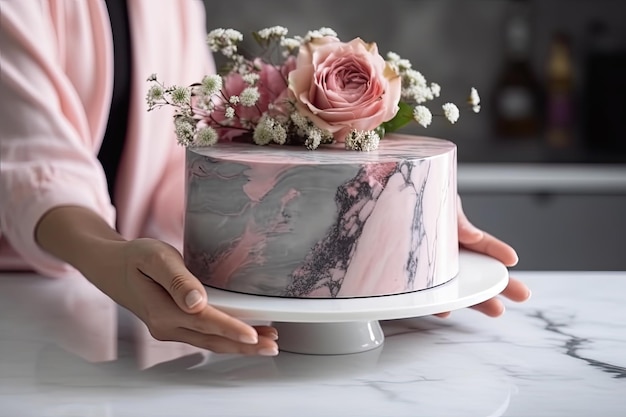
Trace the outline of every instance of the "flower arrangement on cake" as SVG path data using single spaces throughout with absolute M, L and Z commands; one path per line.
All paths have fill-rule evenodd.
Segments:
M 220 141 L 247 140 L 258 145 L 279 144 L 303 145 L 312 150 L 329 143 L 344 143 L 347 150 L 374 151 L 386 133 L 395 131 L 413 121 L 425 127 L 431 124 L 433 115 L 442 115 L 452 124 L 459 119 L 459 107 L 449 101 L 441 106 L 441 113 L 434 113 L 424 104 L 440 96 L 441 88 L 437 83 L 429 83 L 419 71 L 413 68 L 410 61 L 390 51 L 385 58 L 379 54 L 376 43 L 368 43 L 359 38 L 343 43 L 329 27 L 311 31 L 304 36 L 287 37 L 288 31 L 285 27 L 275 26 L 252 33 L 263 52 L 251 59 L 241 54 L 238 47 L 243 40 L 243 34 L 233 29 L 215 29 L 206 36 L 212 52 L 220 53 L 228 62 L 218 74 L 206 75 L 202 80 L 189 86 L 164 85 L 154 73 L 147 79 L 151 83 L 146 98 L 149 111 L 164 106 L 175 106 L 174 127 L 180 145 L 194 147 L 211 146 Z M 480 98 L 476 89 L 472 87 L 466 103 L 473 112 L 480 111 Z

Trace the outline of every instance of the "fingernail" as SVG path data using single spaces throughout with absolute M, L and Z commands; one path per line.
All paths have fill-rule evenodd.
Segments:
M 244 334 L 239 336 L 239 341 L 243 343 L 250 344 L 257 344 L 258 342 L 258 335 L 254 334 L 255 335 L 249 334 Z
M 194 289 L 189 292 L 185 298 L 185 302 L 188 308 L 192 308 L 196 306 L 201 302 L 202 302 L 203 298 L 202 294 L 197 290 Z
M 257 353 L 262 356 L 277 356 L 279 352 L 277 348 L 275 347 L 267 347 L 258 350 Z

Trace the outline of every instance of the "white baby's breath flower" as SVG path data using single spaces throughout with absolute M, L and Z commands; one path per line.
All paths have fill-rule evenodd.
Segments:
M 225 31 L 226 35 L 230 40 L 234 42 L 238 42 L 243 40 L 243 35 L 238 31 L 234 29 L 230 28 Z
M 191 96 L 189 89 L 184 87 L 175 86 L 171 92 L 170 91 L 172 103 L 176 105 L 181 105 L 188 104 Z
M 306 135 L 305 146 L 310 150 L 314 150 L 318 148 L 321 143 L 322 139 L 322 131 L 318 128 L 314 126 L 310 126 L 306 131 L 305 137 Z
M 236 95 L 233 95 L 229 97 L 229 103 L 233 105 L 238 105 L 240 102 L 240 97 Z
M 254 86 L 250 86 L 252 87 L 247 87 L 241 92 L 240 97 L 241 103 L 243 106 L 250 107 L 254 106 L 260 97 L 260 94 L 258 88 Z
M 163 89 L 160 85 L 157 84 L 153 84 L 149 89 L 146 98 L 149 107 L 153 107 L 156 103 L 158 101 L 162 99 L 163 99 L 164 90 Z
M 345 146 L 347 150 L 363 151 L 367 152 L 377 150 L 379 145 L 380 139 L 378 134 L 374 131 L 361 131 L 353 130 L 345 137 Z
M 254 143 L 261 146 L 267 145 L 271 143 L 273 138 L 272 137 L 272 131 L 268 129 L 260 123 L 254 128 L 253 139 Z
M 472 87 L 470 93 L 470 95 L 468 99 L 468 103 L 472 106 L 472 110 L 476 113 L 479 113 L 481 108 L 480 103 L 480 97 L 478 93 L 476 88 Z
M 404 59 L 398 54 L 394 52 L 388 52 L 386 56 L 387 61 L 395 71 L 401 75 L 403 75 L 412 68 L 412 64 L 408 59 Z
M 212 52 L 219 52 L 228 57 L 234 56 L 237 51 L 237 43 L 243 40 L 243 35 L 239 32 L 233 29 L 229 29 L 217 28 L 208 33 L 207 38 L 207 42 Z
M 406 88 L 402 88 L 401 92 L 401 96 L 409 101 L 412 101 L 418 104 L 420 104 L 433 99 L 434 98 L 431 89 L 427 87 L 423 86 L 414 85 Z
M 211 31 L 207 34 L 207 41 L 210 45 L 212 44 L 216 44 L 220 45 L 239 42 L 243 40 L 243 35 L 239 31 L 232 29 L 217 28 Z
M 445 116 L 448 121 L 453 124 L 459 119 L 459 110 L 457 106 L 455 104 L 451 103 L 445 103 L 442 107 Z
M 260 76 L 258 73 L 254 72 L 250 72 L 245 74 L 242 76 L 244 82 L 250 85 L 255 85 L 258 80 L 259 80 Z
M 388 61 L 393 62 L 399 61 L 401 58 L 399 54 L 395 53 L 396 52 L 389 51 L 388 53 L 387 51 L 386 57 Z
M 287 134 L 283 126 L 274 119 L 266 114 L 264 114 L 254 129 L 253 138 L 254 142 L 258 145 L 266 145 L 272 142 L 279 144 L 283 144 L 286 142 Z
M 354 130 L 353 130 L 348 133 L 344 139 L 345 147 L 348 150 L 357 150 L 358 145 L 357 144 L 360 140 L 359 136 L 362 136 L 362 131 Z
M 195 127 L 190 121 L 183 117 L 175 118 L 175 133 L 177 137 L 179 144 L 183 146 L 189 146 L 194 139 L 195 131 Z
M 318 30 L 322 35 L 323 36 L 329 36 L 336 37 L 337 35 L 336 30 L 335 32 L 332 28 L 326 27 L 322 27 Z
M 288 34 L 288 29 L 284 27 L 280 26 L 274 26 L 272 27 L 266 28 L 259 31 L 258 34 L 259 37 L 264 40 L 268 40 L 274 38 L 282 38 Z
M 441 88 L 439 84 L 432 82 L 431 81 L 430 89 L 434 97 L 438 97 L 440 96 Z
M 209 126 L 199 128 L 196 134 L 194 139 L 193 144 L 197 146 L 212 146 L 218 142 L 218 134 L 216 130 Z
M 419 105 L 414 108 L 413 112 L 413 116 L 416 122 L 426 128 L 431 124 L 432 120 L 432 114 L 430 110 L 425 106 Z
M 235 112 L 234 108 L 229 106 L 225 110 L 224 115 L 226 119 L 231 119 L 235 116 Z
M 202 93 L 206 95 L 211 96 L 216 94 L 220 92 L 223 86 L 223 80 L 221 76 L 216 74 L 211 74 L 213 75 L 208 75 L 203 78 L 201 83 L 202 89 Z
M 476 106 L 480 104 L 480 97 L 476 89 L 477 88 L 472 87 L 470 93 L 470 95 L 468 99 L 469 104 L 473 106 Z
M 329 131 L 325 129 L 320 129 L 321 133 L 321 143 L 324 144 L 330 144 L 335 142 L 334 135 Z
M 332 37 L 336 37 L 337 33 L 332 29 L 327 27 L 323 27 L 317 30 L 310 31 L 305 35 L 304 40 L 305 42 L 309 42 L 314 39 L 322 38 L 328 36 Z
M 306 129 L 309 123 L 308 119 L 304 116 L 301 114 L 297 112 L 292 112 L 290 116 L 291 120 L 296 126 L 297 127 L 302 129 Z
M 295 38 L 285 38 L 280 40 L 280 45 L 283 49 L 284 47 L 288 52 L 292 52 L 299 48 L 302 43 L 301 41 Z
M 280 145 L 284 145 L 286 143 L 287 137 L 287 132 L 285 128 L 281 125 L 277 124 L 274 129 L 274 133 L 273 140 L 276 143 Z
M 402 80 L 402 89 L 401 94 L 403 98 L 409 101 L 412 101 L 418 104 L 431 100 L 435 97 L 435 93 L 439 93 L 438 85 L 434 84 L 434 90 L 432 83 L 430 87 L 427 84 L 426 78 L 418 71 L 413 69 L 407 69 L 401 72 Z
M 361 150 L 367 152 L 373 151 L 378 149 L 380 141 L 380 136 L 374 131 L 372 130 L 365 133 L 363 141 L 361 145 Z
M 420 86 L 425 87 L 427 83 L 426 79 L 421 72 L 413 69 L 408 69 L 403 72 L 403 82 L 408 85 Z
M 396 64 L 401 72 L 403 72 L 411 70 L 412 66 L 411 62 L 407 59 L 398 59 L 400 60 L 396 61 Z

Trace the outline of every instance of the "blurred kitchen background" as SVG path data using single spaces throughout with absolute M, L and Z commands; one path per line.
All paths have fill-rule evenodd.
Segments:
M 430 108 L 447 101 L 463 104 L 472 86 L 477 88 L 482 100 L 480 114 L 464 113 L 454 127 L 438 117 L 426 130 L 414 124 L 405 132 L 449 139 L 458 145 L 459 174 L 458 183 L 466 213 L 475 224 L 514 245 L 520 256 L 519 270 L 626 270 L 626 0 L 289 0 L 232 0 L 221 2 L 205 1 L 207 8 L 207 28 L 232 27 L 244 33 L 275 25 L 286 26 L 294 36 L 324 26 L 333 28 L 344 41 L 359 36 L 365 40 L 377 42 L 380 52 L 393 51 L 408 59 L 427 79 L 442 85 L 442 100 L 431 103 Z

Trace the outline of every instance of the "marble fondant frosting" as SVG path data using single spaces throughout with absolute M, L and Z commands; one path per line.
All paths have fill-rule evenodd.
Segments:
M 405 135 L 389 135 L 382 140 L 377 151 L 367 152 L 346 151 L 341 143 L 312 151 L 298 147 L 272 145 L 264 147 L 239 143 L 223 143 L 207 148 L 188 148 L 186 158 L 187 175 L 184 256 L 188 268 L 206 285 L 227 290 L 260 295 L 305 298 L 359 297 L 390 295 L 425 289 L 447 282 L 458 273 L 458 243 L 456 221 L 456 146 L 449 141 Z

